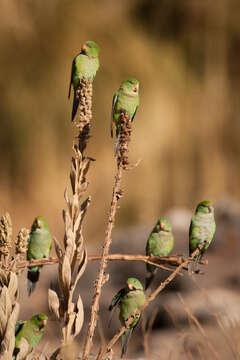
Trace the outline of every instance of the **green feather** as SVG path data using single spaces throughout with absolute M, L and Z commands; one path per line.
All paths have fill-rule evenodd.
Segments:
M 30 235 L 28 241 L 27 260 L 47 258 L 50 255 L 52 239 L 46 222 L 44 218 L 40 216 L 35 218 L 32 226 Z M 39 278 L 39 273 L 41 266 L 37 266 L 29 268 L 28 273 L 28 294 L 30 295 L 34 290 L 37 282 Z
M 130 117 L 131 121 L 133 121 L 135 115 L 139 104 L 139 81 L 133 78 L 131 79 L 127 79 L 122 82 L 120 87 L 118 91 L 114 95 L 112 104 L 111 123 L 110 127 L 111 129 L 111 135 L 113 138 L 113 123 L 115 123 L 116 129 L 116 137 L 115 156 L 118 151 L 118 145 L 120 129 L 120 125 L 119 118 L 122 113 L 127 113 Z
M 168 256 L 172 250 L 174 245 L 174 238 L 170 224 L 166 218 L 160 217 L 157 222 L 149 236 L 146 246 L 146 255 L 149 256 L 153 255 L 154 256 Z M 157 269 L 154 265 L 148 264 L 146 266 L 147 270 L 145 290 L 149 287 L 154 278 L 155 273 Z
M 199 245 L 206 241 L 207 241 L 206 245 L 201 250 L 198 256 L 194 257 L 196 261 L 200 259 L 203 254 L 207 249 L 212 241 L 216 229 L 216 225 L 214 217 L 214 207 L 210 201 L 201 201 L 197 206 L 195 213 L 192 218 L 189 231 L 189 256 L 191 256 L 193 252 L 197 249 Z M 191 268 L 191 264 L 189 268 Z
M 71 89 L 73 85 L 74 94 L 72 112 L 72 119 L 73 121 L 79 105 L 80 99 L 78 95 L 77 96 L 77 91 L 79 87 L 79 83 L 81 79 L 90 80 L 92 83 L 99 67 L 99 61 L 98 57 L 99 53 L 99 48 L 97 44 L 93 41 L 86 41 L 82 48 L 80 52 L 73 60 L 72 64 L 70 81 L 68 97 L 70 97 Z
M 14 356 L 16 356 L 19 351 L 19 348 L 22 337 L 26 339 L 30 347 L 31 348 L 37 345 L 41 339 L 45 330 L 48 318 L 45 314 L 40 313 L 32 317 L 30 320 L 26 321 L 18 321 L 15 328 L 15 343 Z
M 119 315 L 119 319 L 122 325 L 125 325 L 126 321 L 132 316 L 134 316 L 137 311 L 144 303 L 146 298 L 143 289 L 143 287 L 139 280 L 135 278 L 129 278 L 126 283 L 126 287 L 122 289 L 114 296 L 110 306 L 108 310 L 112 310 L 116 305 L 119 305 L 120 309 Z M 140 320 L 141 314 L 139 314 L 134 320 L 129 329 L 125 331 L 122 337 L 122 346 L 121 357 L 123 357 L 126 352 L 128 342 L 130 338 L 131 334 L 133 330 Z

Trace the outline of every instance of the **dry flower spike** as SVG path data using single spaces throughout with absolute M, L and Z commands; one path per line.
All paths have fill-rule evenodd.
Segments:
M 1 217 L 0 222 L 0 255 L 6 256 L 9 255 L 11 247 L 12 247 L 11 238 L 12 240 L 12 222 L 9 213 L 7 213 Z
M 24 228 L 22 228 L 19 232 L 16 239 L 15 243 L 16 249 L 15 247 L 16 254 L 24 254 L 27 252 L 28 248 L 28 240 L 30 232 L 28 229 Z
M 118 165 L 123 165 L 121 166 L 125 169 L 129 164 L 128 153 L 128 148 L 131 137 L 132 127 L 132 123 L 129 114 L 122 112 L 119 118 L 120 128 L 120 134 L 118 151 L 117 156 L 117 161 Z
M 83 155 L 83 153 L 86 148 L 90 130 L 90 121 L 92 117 L 92 84 L 89 80 L 81 79 L 79 85 L 77 92 L 79 99 L 78 117 L 74 121 L 77 131 L 77 135 L 74 140 L 73 153 L 70 172 L 71 193 L 69 196 L 66 188 L 64 195 L 67 207 L 63 211 L 63 217 L 65 228 L 63 247 L 54 238 L 55 248 L 59 262 L 58 269 L 58 279 L 61 293 L 60 297 L 55 291 L 50 289 L 48 295 L 49 307 L 59 321 L 62 332 L 62 348 L 56 352 L 60 354 L 61 350 L 73 343 L 74 339 L 80 332 L 83 324 L 84 316 L 84 311 L 81 296 L 79 293 L 77 300 L 73 302 L 73 295 L 77 285 L 78 281 L 84 272 L 87 264 L 87 253 L 82 233 L 82 224 L 88 207 L 90 203 L 90 197 L 84 200 L 83 197 L 88 187 L 88 183 L 86 177 L 92 159 Z

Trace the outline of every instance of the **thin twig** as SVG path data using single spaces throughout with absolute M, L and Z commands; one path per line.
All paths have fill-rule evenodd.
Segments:
M 166 257 L 152 256 L 146 256 L 139 254 L 108 254 L 106 258 L 109 261 L 113 261 L 117 260 L 124 261 L 142 261 L 163 269 L 169 271 L 174 271 L 174 270 L 159 264 L 157 262 L 168 264 L 175 267 L 183 263 L 187 259 L 182 256 L 170 256 Z M 15 264 L 17 269 L 29 267 L 33 267 L 37 265 L 52 265 L 58 263 L 59 259 L 55 257 L 45 258 L 37 260 L 25 261 L 27 260 L 21 261 L 17 261 Z M 102 259 L 102 255 L 88 255 L 88 261 L 96 261 Z M 208 264 L 208 260 L 201 260 L 197 262 L 204 265 Z M 77 259 L 81 261 L 81 256 L 78 256 Z
M 146 316 L 146 315 L 143 311 L 142 318 L 142 330 L 143 336 L 144 348 L 145 358 L 148 360 L 150 360 L 151 356 L 151 353 L 149 344 L 149 340 L 152 330 L 152 328 L 158 312 L 158 308 L 156 308 L 153 310 L 147 325 Z
M 93 337 L 96 325 L 99 308 L 99 301 L 102 287 L 105 281 L 105 271 L 107 264 L 108 256 L 110 247 L 112 240 L 112 232 L 115 220 L 115 216 L 117 208 L 117 204 L 121 194 L 120 187 L 121 180 L 122 176 L 122 167 L 120 163 L 117 168 L 117 172 L 115 177 L 115 181 L 113 189 L 112 199 L 110 209 L 105 239 L 103 247 L 102 257 L 101 257 L 98 275 L 96 282 L 94 295 L 91 310 L 91 314 L 88 326 L 87 336 L 85 341 L 83 353 L 82 360 L 86 360 L 88 358 L 90 351 Z
M 214 307 L 208 294 L 205 288 L 200 287 L 196 280 L 192 275 L 191 277 L 191 279 L 204 296 L 206 304 L 209 309 L 210 313 L 215 316 L 218 325 L 232 353 L 233 357 L 237 360 L 239 360 L 239 356 L 237 346 L 232 340 L 231 336 L 229 336 L 219 314 Z
M 181 295 L 178 292 L 178 296 L 184 308 L 184 309 L 188 316 L 195 324 L 199 330 L 205 341 L 207 345 L 215 357 L 216 359 L 220 360 L 220 359 L 219 355 L 214 347 L 209 341 L 207 336 L 203 328 L 196 317 L 195 317 L 190 308 L 185 302 Z

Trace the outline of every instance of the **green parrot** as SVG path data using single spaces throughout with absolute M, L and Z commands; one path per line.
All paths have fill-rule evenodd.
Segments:
M 146 246 L 146 255 L 149 256 L 153 255 L 154 256 L 168 256 L 172 250 L 174 245 L 174 238 L 171 227 L 167 219 L 163 217 L 160 217 L 148 238 Z M 149 287 L 153 280 L 157 269 L 154 265 L 146 264 L 147 272 L 145 286 L 145 290 Z
M 30 347 L 31 348 L 37 345 L 41 339 L 44 332 L 46 328 L 48 318 L 45 314 L 39 313 L 27 321 L 23 321 L 21 320 L 16 323 L 15 330 L 15 346 L 13 359 L 15 359 L 19 351 L 19 348 L 22 337 L 26 339 Z
M 139 81 L 133 78 L 131 78 L 123 81 L 118 91 L 115 92 L 112 103 L 112 109 L 110 129 L 111 129 L 111 137 L 113 137 L 113 122 L 115 123 L 116 129 L 116 136 L 115 155 L 117 154 L 118 150 L 119 143 L 120 129 L 119 116 L 123 113 L 128 113 L 132 122 L 134 118 L 139 104 Z
M 216 225 L 214 217 L 214 207 L 210 201 L 201 201 L 197 206 L 195 213 L 192 218 L 189 231 L 189 256 L 191 256 L 193 252 L 197 249 L 200 244 L 207 240 L 207 243 L 197 256 L 193 259 L 197 262 L 209 246 L 213 238 L 216 229 Z M 191 271 L 191 263 L 189 268 Z
M 79 54 L 74 57 L 72 64 L 71 75 L 69 89 L 68 98 L 70 98 L 71 90 L 71 86 L 73 86 L 74 92 L 73 104 L 72 111 L 72 121 L 73 121 L 77 111 L 79 104 L 80 98 L 77 92 L 79 85 L 79 80 L 83 79 L 90 80 L 92 83 L 99 67 L 99 57 L 98 59 L 99 51 L 99 46 L 93 41 L 86 41 L 84 45 L 83 45 Z
M 119 304 L 120 308 L 119 319 L 122 325 L 124 326 L 126 321 L 135 314 L 138 309 L 143 305 L 146 299 L 144 294 L 143 287 L 139 280 L 135 278 L 128 278 L 126 283 L 126 287 L 120 290 L 113 298 L 111 303 L 109 307 L 109 311 L 112 311 L 115 306 Z M 129 329 L 126 330 L 122 336 L 122 342 L 121 359 L 126 352 L 127 346 L 131 335 L 133 330 L 136 326 L 140 320 L 141 314 L 139 314 L 134 320 Z
M 51 249 L 51 243 L 52 239 L 46 222 L 44 218 L 38 215 L 35 219 L 32 225 L 31 232 L 29 236 L 28 243 L 27 260 L 40 259 L 49 257 Z M 39 278 L 39 274 L 41 266 L 29 267 L 27 276 L 28 280 L 27 286 L 28 294 L 29 296 L 34 291 L 37 282 Z

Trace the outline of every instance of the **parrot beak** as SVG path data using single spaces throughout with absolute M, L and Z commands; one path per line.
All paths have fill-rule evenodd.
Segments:
M 160 222 L 160 230 L 165 230 L 165 222 Z
M 47 324 L 47 319 L 43 319 L 42 322 L 44 328 Z
M 82 54 L 83 53 L 86 53 L 87 47 L 87 46 L 88 45 L 84 44 L 81 49 Z
M 128 284 L 128 286 L 129 290 L 133 290 L 134 288 L 133 284 L 129 283 L 131 284 Z
M 136 93 L 139 89 L 139 84 L 135 84 L 134 86 L 134 90 Z
M 210 214 L 213 210 L 213 207 L 212 206 L 208 206 L 208 210 Z
M 38 219 L 37 222 L 37 228 L 41 228 L 42 225 L 41 220 Z

